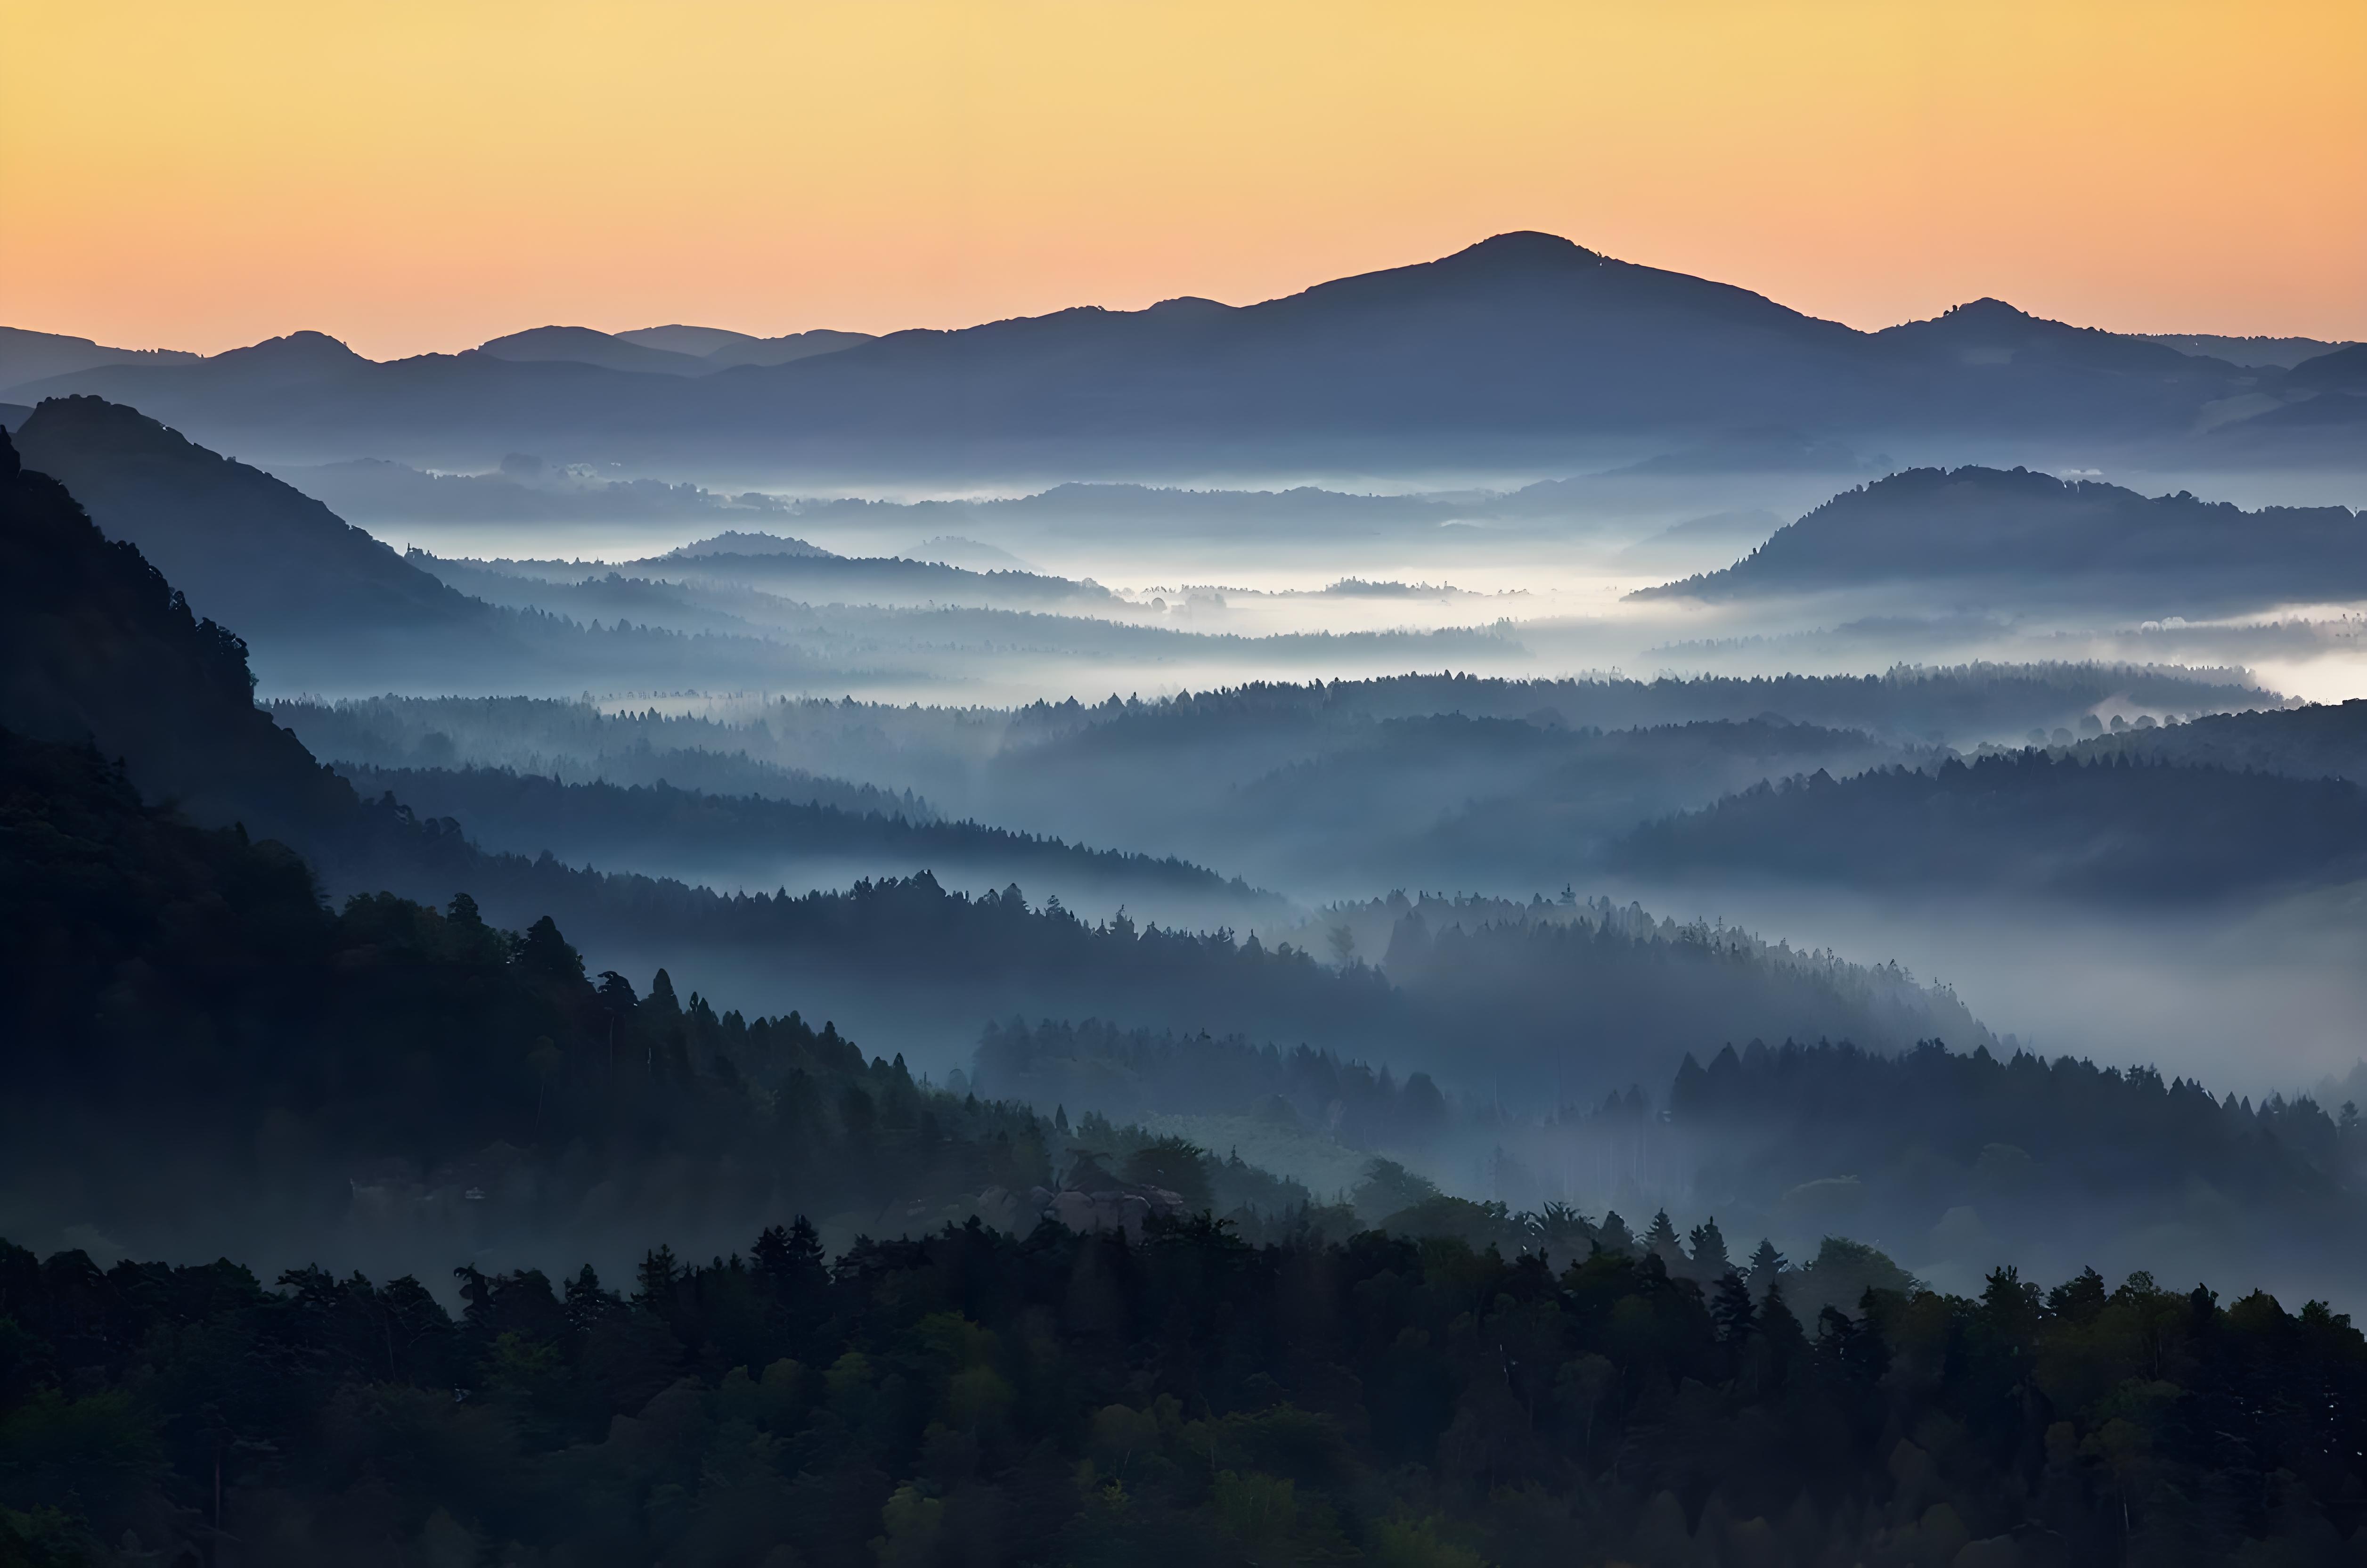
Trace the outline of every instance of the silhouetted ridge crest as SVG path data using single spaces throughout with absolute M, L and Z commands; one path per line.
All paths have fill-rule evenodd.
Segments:
M 1949 584 L 1977 599 L 2102 601 L 2167 608 L 2349 597 L 2367 590 L 2367 528 L 2349 508 L 2271 506 L 2249 512 L 2185 493 L 2149 498 L 2120 485 L 2028 470 L 1912 468 L 1838 494 L 1784 528 L 1730 567 L 1631 594 L 1632 598 L 1693 597 L 1712 600 L 1894 584 Z
M 210 450 L 130 407 L 87 395 L 47 399 L 16 433 L 17 445 L 28 463 L 59 479 L 109 536 L 129 540 L 204 612 L 255 636 L 298 631 L 343 637 L 368 629 L 438 627 L 489 618 L 488 609 L 406 562 L 391 548 L 271 474 Z

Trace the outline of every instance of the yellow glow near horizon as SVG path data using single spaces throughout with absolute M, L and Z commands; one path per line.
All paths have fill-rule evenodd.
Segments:
M 776 3 L 149 3 L 82 2 L 0 10 L 0 322 L 131 345 L 216 349 L 309 325 L 379 356 L 459 347 L 551 321 L 617 330 L 681 320 L 756 332 L 957 324 L 1088 302 L 1131 308 L 1184 292 L 1246 303 L 1350 272 L 1431 258 L 1509 228 L 1547 229 L 1616 256 L 1735 282 L 1812 312 L 1877 326 L 1988 293 L 2057 318 L 2124 330 L 2367 335 L 2367 6 L 2351 0 L 2252 4 L 1414 3 L 1377 0 L 779 0 Z

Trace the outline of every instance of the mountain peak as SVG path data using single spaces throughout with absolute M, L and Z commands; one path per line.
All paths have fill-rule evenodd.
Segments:
M 340 340 L 319 331 L 307 329 L 271 338 L 210 357 L 217 362 L 299 366 L 337 366 L 365 362 L 363 358 Z
M 1600 265 L 1607 258 L 1561 236 L 1536 231 L 1513 231 L 1491 236 L 1443 259 L 1442 265 L 1464 267 L 1479 265 L 1493 270 L 1570 270 Z
M 1938 319 L 1955 322 L 1960 324 L 2022 324 L 2041 320 L 2002 300 L 1987 296 L 1951 307 Z

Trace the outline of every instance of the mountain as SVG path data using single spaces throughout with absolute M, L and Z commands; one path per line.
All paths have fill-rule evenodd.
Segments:
M 2149 340 L 2187 354 L 2221 360 L 2245 367 L 2291 369 L 2309 358 L 2349 345 L 2339 342 L 2296 336 L 2172 335 L 2148 335 Z
M 64 484 L 108 536 L 129 540 L 190 599 L 197 611 L 252 635 L 352 633 L 464 624 L 486 617 L 487 609 L 407 562 L 390 548 L 268 473 L 201 448 L 137 411 L 89 396 L 45 401 L 14 435 L 23 462 Z
M 2204 375 L 2231 369 L 2225 362 L 2197 357 L 2150 339 L 2074 326 L 2030 314 L 1992 297 L 1953 307 L 1935 318 L 1896 325 L 1873 334 L 1874 341 L 1904 358 L 1928 364 L 1983 368 L 2026 367 L 2041 363 L 2063 368 L 2167 378 Z
M 2270 507 L 2249 512 L 2187 494 L 2149 498 L 2122 487 L 2027 471 L 1912 469 L 1842 494 L 1785 528 L 1731 567 L 1638 592 L 1630 597 L 1721 600 L 1847 588 L 1913 587 L 1969 604 L 2011 608 L 2029 604 L 2100 603 L 2157 614 L 2352 597 L 2367 593 L 2367 523 L 2346 507 Z
M 510 361 L 565 361 L 595 365 L 619 370 L 684 376 L 706 374 L 714 369 L 697 357 L 632 342 L 581 326 L 550 325 L 497 337 L 479 346 L 478 352 Z
M 176 350 L 140 350 L 104 347 L 87 338 L 0 326 L 0 390 L 51 377 L 105 366 L 196 362 L 202 357 Z
M 214 360 L 189 367 L 103 367 L 40 385 L 132 400 L 210 440 L 277 452 L 534 450 L 607 460 L 735 456 L 785 463 L 994 468 L 1061 462 L 1299 462 L 1327 453 L 1390 464 L 1521 453 L 1544 460 L 1614 444 L 1663 449 L 1738 430 L 1795 427 L 1812 443 L 1924 434 L 2017 441 L 2154 442 L 2180 438 L 2205 405 L 2261 390 L 2280 373 L 2189 357 L 2151 342 L 2044 323 L 1988 301 L 1878 335 L 1813 318 L 1740 288 L 1617 260 L 1548 234 L 1504 233 L 1436 261 L 1348 278 L 1244 308 L 1182 298 L 1134 312 L 1078 308 L 953 331 L 911 330 L 789 362 L 658 379 L 578 362 L 508 360 L 482 352 L 327 369 L 308 396 L 291 397 L 221 383 Z
M 617 340 L 697 358 L 714 370 L 742 365 L 774 365 L 828 353 L 873 340 L 873 335 L 821 328 L 768 338 L 716 328 L 675 324 L 616 334 Z
M 2306 359 L 2295 366 L 2287 379 L 2288 387 L 2314 392 L 2367 392 L 2367 345 L 2353 345 Z

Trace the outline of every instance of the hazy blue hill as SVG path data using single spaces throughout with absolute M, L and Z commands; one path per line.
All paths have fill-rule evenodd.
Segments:
M 810 525 L 934 530 L 961 527 L 991 530 L 1014 524 L 1058 533 L 1097 535 L 1143 530 L 1163 537 L 1262 538 L 1281 530 L 1367 537 L 1388 531 L 1429 529 L 1455 517 L 1499 511 L 1493 503 L 1454 504 L 1422 494 L 1361 494 L 1302 486 L 1282 491 L 1198 490 L 1130 483 L 1066 483 L 1034 494 L 1002 499 L 900 503 L 847 499 L 799 502 L 795 512 Z
M 613 715 L 584 702 L 516 697 L 478 699 L 383 697 L 332 703 L 284 698 L 266 704 L 276 719 L 298 734 L 313 755 L 372 769 L 447 768 L 465 764 L 577 781 L 599 780 L 625 786 L 670 783 L 683 790 L 832 806 L 850 812 L 934 822 L 941 816 L 927 801 L 909 790 L 896 791 L 822 775 L 749 755 L 746 733 L 674 716 L 692 735 L 663 735 L 666 744 L 656 744 L 638 722 L 662 725 L 670 721 L 654 711 Z M 675 744 L 695 737 L 704 745 Z
M 2234 336 L 2202 334 L 2146 335 L 2150 340 L 2191 355 L 2215 358 L 2244 367 L 2290 369 L 2308 359 L 2346 345 L 2330 341 L 2293 336 Z
M 2292 709 L 2206 715 L 2175 725 L 2129 729 L 2078 743 L 2070 754 L 2089 760 L 2116 756 L 2271 772 L 2295 778 L 2332 778 L 2367 784 L 2367 699 Z
M 719 522 L 731 517 L 778 519 L 790 509 L 771 496 L 752 493 L 728 496 L 685 483 L 668 484 L 654 480 L 599 481 L 558 474 L 549 483 L 518 478 L 506 472 L 467 474 L 438 473 L 380 459 L 359 459 L 322 465 L 276 465 L 276 475 L 346 517 L 378 521 L 553 522 L 678 519 Z
M 1879 676 L 1661 676 L 1647 682 L 1616 676 L 1522 679 L 1420 673 L 1360 681 L 1259 682 L 1137 704 L 1039 704 L 1019 712 L 1015 726 L 1047 738 L 1097 730 L 1096 746 L 1190 744 L 1228 733 L 1297 733 L 1338 724 L 1445 714 L 1519 719 L 1607 730 L 1709 721 L 1741 722 L 1772 715 L 1790 722 L 1916 740 L 1943 739 L 1958 745 L 2070 722 L 2115 695 L 2153 710 L 2211 710 L 2273 703 L 2271 693 L 2204 671 L 2095 664 L 1902 666 Z
M 491 768 L 373 767 L 340 761 L 337 769 L 367 795 L 392 794 L 422 815 L 457 818 L 482 847 L 534 856 L 549 852 L 568 862 L 725 881 L 751 879 L 768 884 L 789 861 L 926 868 L 946 880 L 1087 885 L 1119 894 L 1188 893 L 1231 903 L 1237 920 L 1281 912 L 1280 899 L 1182 860 L 1102 850 L 968 822 L 920 820 L 811 801 L 708 793 L 660 781 L 647 785 L 577 782 Z
M 195 362 L 200 356 L 176 350 L 141 350 L 105 347 L 88 338 L 0 326 L 0 389 L 107 365 L 181 363 Z
M 614 334 L 616 340 L 699 358 L 710 370 L 747 364 L 773 365 L 835 351 L 872 340 L 875 335 L 819 328 L 769 338 L 717 328 L 680 324 L 672 324 Z
M 1944 764 L 1933 770 L 1880 769 L 1839 781 L 1823 773 L 1749 789 L 1700 811 L 1644 825 L 1610 846 L 1604 859 L 1613 869 L 1650 877 L 1727 880 L 1772 879 L 1951 896 L 1967 892 L 2042 892 L 2136 903 L 2242 897 L 2367 877 L 2367 793 L 2343 780 L 2099 757 L 2094 760 L 2033 751 Z
M 833 558 L 836 554 L 800 539 L 767 533 L 728 530 L 722 533 L 692 542 L 667 552 L 661 560 L 678 560 L 719 556 L 757 556 L 778 555 L 807 558 Z
M 1228 863 L 1286 866 L 1353 884 L 1383 878 L 1455 886 L 1478 878 L 1486 885 L 1555 886 L 1584 870 L 1599 840 L 1672 811 L 1697 806 L 1760 780 L 1820 767 L 1854 772 L 1914 755 L 1849 732 L 1763 720 L 1715 722 L 1612 731 L 1441 714 L 1384 721 L 1317 757 L 1278 769 L 1227 793 L 1218 807 L 1226 832 L 1255 837 L 1256 851 L 1227 855 Z
M 2352 345 L 2305 359 L 2292 369 L 2285 381 L 2287 388 L 2324 391 L 2367 392 L 2367 344 Z
M 59 479 L 110 536 L 130 540 L 206 614 L 255 636 L 291 631 L 346 633 L 463 624 L 486 619 L 487 609 L 413 566 L 372 536 L 344 522 L 325 506 L 264 472 L 207 450 L 137 411 L 88 396 L 45 401 L 15 434 L 25 464 Z
M 1546 452 L 1593 438 L 1702 437 L 1724 429 L 1796 426 L 1824 434 L 1898 430 L 2142 440 L 2178 437 L 2205 403 L 2253 390 L 2266 373 L 1981 307 L 1878 336 L 1805 315 L 1740 288 L 1619 261 L 1547 234 L 1512 233 L 1429 263 L 1348 278 L 1244 308 L 1182 299 L 1132 312 L 1081 308 L 952 331 L 912 330 L 782 364 L 745 365 L 685 379 L 557 361 L 520 364 L 483 353 L 320 369 L 309 397 L 290 397 L 223 364 L 97 369 L 44 385 L 132 400 L 213 441 L 395 452 L 390 442 L 481 451 L 487 445 L 610 458 L 762 452 L 783 460 L 991 466 L 1065 454 L 1280 454 Z M 2000 320 L 2023 347 L 1992 364 Z
M 318 331 L 302 330 L 193 361 L 178 361 L 162 368 L 169 379 L 164 384 L 202 387 L 209 391 L 232 393 L 335 381 L 358 373 L 374 364 L 338 339 Z M 130 369 L 145 371 L 150 367 L 137 366 Z
M 2219 382 L 2242 367 L 2146 338 L 2077 326 L 2029 314 L 2000 300 L 1986 298 L 1950 308 L 1939 316 L 1882 329 L 1874 335 L 1875 342 L 1903 358 L 1931 364 L 1996 369 L 2041 366 L 2174 381 L 2192 377 Z
M 1968 468 L 1910 470 L 1842 494 L 1780 531 L 1732 567 L 1639 592 L 1631 597 L 1720 599 L 1891 585 L 1924 587 L 1963 601 L 2006 606 L 2028 602 L 2100 602 L 2157 611 L 2357 597 L 2367 592 L 2367 527 L 2348 507 L 2271 507 L 2250 512 L 2186 494 L 2151 498 L 2110 483 L 2063 481 L 2036 472 Z
M 696 545 L 657 558 L 620 563 L 616 570 L 665 578 L 730 583 L 802 600 L 1027 607 L 1056 605 L 1109 607 L 1117 603 L 1116 596 L 1098 585 L 1022 570 L 994 569 L 982 572 L 939 562 L 889 557 L 845 557 L 807 549 L 740 553 Z
M 567 361 L 595 365 L 621 370 L 684 376 L 704 375 L 718 368 L 698 357 L 623 338 L 581 326 L 549 325 L 496 337 L 479 346 L 478 352 L 498 358 L 515 361 Z

